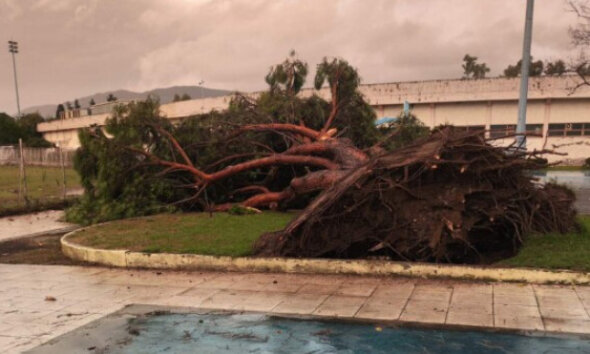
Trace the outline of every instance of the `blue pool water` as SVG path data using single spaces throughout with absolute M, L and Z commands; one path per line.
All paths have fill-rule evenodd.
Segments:
M 541 182 L 554 181 L 558 183 L 567 185 L 574 189 L 590 189 L 590 170 L 576 171 L 559 171 L 552 170 L 548 171 L 535 171 L 533 174 L 534 176 L 539 178 Z
M 441 330 L 379 327 L 372 325 L 275 318 L 262 315 L 242 314 L 227 315 L 223 314 L 164 314 L 162 315 L 138 317 L 130 320 L 128 328 L 134 333 L 133 339 L 116 351 L 122 353 L 308 353 L 471 353 L 485 354 L 492 353 L 590 353 L 590 341 L 581 339 L 542 337 L 538 337 L 471 331 L 455 331 Z

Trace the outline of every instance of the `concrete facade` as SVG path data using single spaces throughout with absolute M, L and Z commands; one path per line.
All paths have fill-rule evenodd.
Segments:
M 478 80 L 440 80 L 360 85 L 360 90 L 375 110 L 378 118 L 398 116 L 405 100 L 411 104 L 412 111 L 425 125 L 432 127 L 443 124 L 451 124 L 468 128 L 486 128 L 491 136 L 500 136 L 513 133 L 516 125 L 519 78 L 490 78 Z M 567 145 L 559 149 L 569 154 L 564 158 L 578 162 L 590 156 L 590 87 L 582 87 L 573 92 L 576 83 L 576 76 L 530 78 L 529 87 L 529 102 L 527 112 L 527 131 L 538 136 L 528 137 L 529 149 L 540 149 L 544 146 L 551 149 L 553 145 Z M 95 124 L 100 126 L 104 124 L 109 115 L 103 114 L 38 124 L 38 130 L 43 133 L 46 139 L 61 146 L 75 148 L 79 145 L 77 130 Z M 162 114 L 171 119 L 181 119 L 188 116 L 226 108 L 232 96 L 198 99 L 161 105 Z M 318 91 L 307 89 L 301 92 L 302 97 L 315 93 L 329 99 L 329 92 L 325 89 Z M 555 155 L 549 159 L 565 159 Z

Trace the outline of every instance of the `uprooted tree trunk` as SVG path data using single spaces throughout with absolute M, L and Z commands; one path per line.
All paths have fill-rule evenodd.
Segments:
M 504 257 L 515 252 L 522 243 L 525 235 L 534 232 L 567 232 L 576 227 L 573 203 L 575 196 L 570 190 L 553 184 L 539 185 L 528 172 L 541 167 L 534 153 L 527 153 L 489 144 L 480 132 L 463 132 L 445 127 L 416 144 L 368 159 L 354 167 L 341 172 L 341 177 L 314 200 L 284 230 L 263 235 L 255 244 L 255 254 L 262 256 L 322 257 L 356 258 L 373 256 L 416 261 L 457 262 L 478 263 Z
M 350 171 L 365 163 L 369 160 L 369 156 L 363 151 L 354 146 L 348 139 L 335 137 L 336 130 L 329 127 L 333 120 L 330 116 L 322 129 L 318 131 L 300 125 L 275 123 L 267 124 L 246 125 L 239 128 L 235 134 L 270 131 L 290 135 L 294 144 L 285 151 L 270 154 L 266 156 L 230 165 L 215 172 L 207 172 L 194 165 L 184 149 L 170 133 L 158 126 L 152 126 L 164 137 L 169 140 L 180 157 L 182 161 L 174 161 L 164 160 L 147 150 L 132 148 L 128 149 L 145 157 L 152 163 L 167 167 L 164 172 L 183 171 L 191 173 L 194 179 L 194 187 L 197 191 L 193 198 L 197 199 L 209 185 L 219 182 L 234 175 L 250 170 L 281 165 L 298 165 L 312 167 L 316 169 L 300 177 L 296 177 L 291 180 L 288 187 L 280 191 L 271 191 L 264 186 L 257 185 L 247 186 L 238 189 L 233 193 L 254 192 L 253 196 L 238 204 L 247 207 L 275 207 L 279 202 L 290 199 L 296 196 L 328 188 L 335 184 Z M 229 209 L 235 204 L 228 203 L 214 206 L 209 209 L 216 211 L 224 211 Z M 230 160 L 234 157 L 230 156 L 223 159 Z M 331 114 L 336 114 L 335 109 Z
M 376 145 L 369 154 L 357 148 L 345 139 L 334 137 L 334 131 L 329 129 L 315 130 L 291 124 L 261 124 L 241 127 L 239 131 L 273 131 L 291 135 L 295 143 L 285 151 L 231 165 L 214 172 L 207 172 L 194 166 L 183 149 L 169 133 L 163 131 L 184 161 L 164 161 L 146 151 L 136 150 L 154 163 L 166 166 L 169 171 L 182 170 L 193 173 L 197 198 L 206 187 L 238 173 L 258 168 L 280 165 L 296 165 L 311 166 L 315 169 L 300 177 L 294 177 L 285 189 L 273 192 L 263 185 L 244 186 L 233 193 L 255 193 L 239 204 L 246 207 L 272 207 L 295 196 L 319 190 L 323 191 L 284 230 L 263 235 L 254 245 L 256 255 L 267 256 L 361 258 L 374 257 L 419 261 L 482 263 L 509 256 L 517 251 L 526 235 L 535 232 L 566 232 L 576 228 L 573 191 L 553 184 L 542 185 L 535 182 L 529 172 L 545 166 L 536 155 L 551 151 L 525 152 L 494 145 L 484 138 L 483 132 L 466 132 L 448 127 L 440 129 L 412 145 L 385 153 Z M 228 210 L 233 204 L 228 203 L 211 207 L 216 211 Z

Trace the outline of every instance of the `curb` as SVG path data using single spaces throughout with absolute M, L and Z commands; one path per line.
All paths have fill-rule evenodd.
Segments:
M 462 279 L 486 281 L 521 282 L 540 284 L 590 284 L 590 273 L 585 273 L 562 270 L 557 271 L 521 268 L 509 268 L 438 264 L 387 261 L 383 260 L 356 260 L 285 258 L 267 258 L 216 256 L 191 254 L 147 253 L 118 250 L 97 249 L 76 244 L 67 239 L 87 228 L 82 228 L 64 235 L 61 239 L 62 252 L 71 259 L 114 267 L 181 270 L 203 270 L 253 272 L 310 273 L 323 274 L 347 274 L 381 276 L 389 275 L 428 278 Z

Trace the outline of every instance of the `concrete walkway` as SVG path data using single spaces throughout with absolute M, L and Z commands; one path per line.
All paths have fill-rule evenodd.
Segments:
M 62 229 L 75 227 L 76 225 L 60 221 L 64 215 L 64 211 L 56 210 L 50 210 L 36 213 L 6 217 L 0 218 L 0 242 L 6 241 L 10 239 L 14 239 L 36 234 Z
M 236 273 L 202 273 L 135 271 L 86 267 L 17 265 L 0 265 L 0 353 L 17 353 L 31 348 L 130 304 L 142 304 L 275 313 L 366 319 L 378 321 L 395 321 L 430 324 L 471 326 L 523 330 L 590 334 L 590 286 L 551 286 L 497 283 L 493 284 L 392 278 L 290 274 Z

